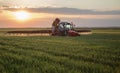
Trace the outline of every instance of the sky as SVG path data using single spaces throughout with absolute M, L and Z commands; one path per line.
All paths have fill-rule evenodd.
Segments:
M 120 27 L 120 0 L 0 0 L 0 28 L 31 28 L 35 27 L 38 28 L 51 27 L 51 25 L 53 21 L 56 17 L 61 19 L 61 21 L 73 22 L 76 26 L 77 27 Z M 20 20 L 20 15 L 17 15 L 22 11 L 24 11 L 23 15 L 25 14 L 30 16 L 23 20 Z

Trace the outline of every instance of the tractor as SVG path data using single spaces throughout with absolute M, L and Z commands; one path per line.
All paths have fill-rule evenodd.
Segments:
M 54 36 L 80 36 L 80 34 L 76 31 L 75 30 L 73 24 L 66 22 L 60 22 L 57 27 L 57 32 L 56 30 L 55 34 L 51 34 Z
M 66 22 L 60 22 L 57 27 L 57 29 L 55 33 L 53 34 L 51 29 L 35 30 L 28 30 L 30 31 L 23 30 L 13 31 L 9 31 L 8 30 L 7 35 L 14 36 L 23 36 L 21 35 L 30 36 L 35 36 L 33 35 L 38 36 L 47 36 L 45 35 L 49 36 L 51 35 L 52 36 L 79 36 L 84 33 L 90 33 L 91 35 L 91 30 L 86 29 L 88 30 L 85 29 L 83 30 L 84 29 L 79 29 L 75 30 L 74 25 L 72 23 Z

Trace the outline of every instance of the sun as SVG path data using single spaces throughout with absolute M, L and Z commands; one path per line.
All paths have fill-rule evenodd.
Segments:
M 15 19 L 21 21 L 25 21 L 29 19 L 30 17 L 30 13 L 26 11 L 16 11 L 18 12 L 14 12 Z

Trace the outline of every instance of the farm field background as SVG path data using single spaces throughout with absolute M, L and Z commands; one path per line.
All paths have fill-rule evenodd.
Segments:
M 57 37 L 49 36 L 5 36 L 5 34 L 7 31 L 14 30 L 39 30 L 37 29 L 0 29 L 0 73 L 120 73 L 120 29 L 92 29 L 93 34 L 89 35 L 82 35 L 78 37 L 63 37 L 55 36 Z

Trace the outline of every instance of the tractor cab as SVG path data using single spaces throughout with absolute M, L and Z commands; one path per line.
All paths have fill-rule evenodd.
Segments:
M 74 35 L 78 35 L 78 34 L 75 30 L 74 32 L 73 24 L 66 22 L 62 22 L 58 24 L 58 34 L 62 36 L 66 36 L 69 35 L 67 36 L 71 35 L 69 36 Z
M 64 31 L 73 30 L 74 29 L 72 24 L 67 22 L 61 22 L 60 24 L 59 22 L 58 29 L 60 31 Z

